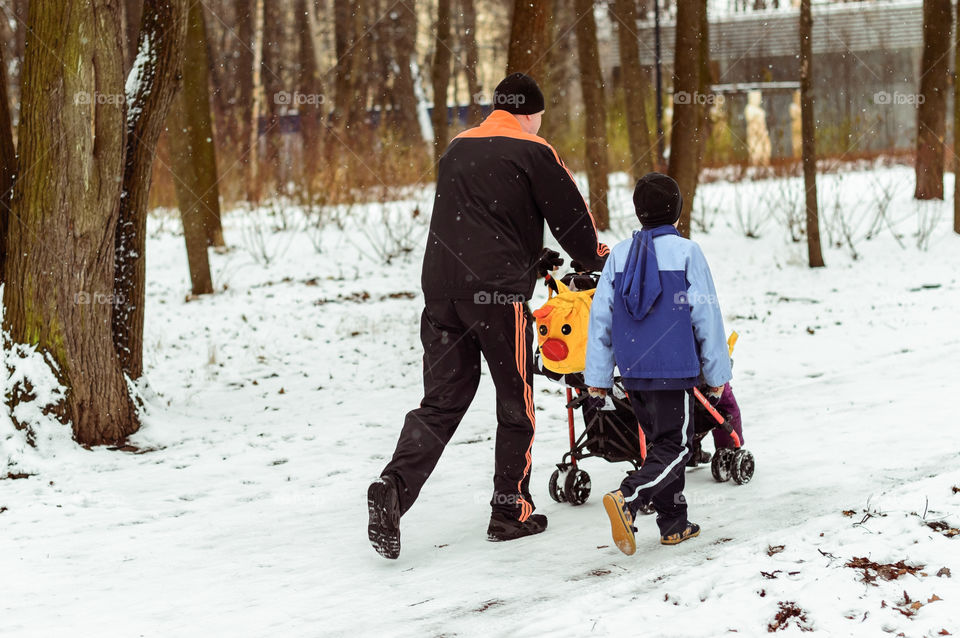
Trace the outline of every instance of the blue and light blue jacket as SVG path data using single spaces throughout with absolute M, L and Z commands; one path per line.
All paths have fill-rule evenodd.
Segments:
M 672 225 L 635 231 L 632 238 L 619 243 L 612 250 L 603 270 L 592 302 L 584 377 L 587 386 L 611 388 L 616 364 L 626 389 L 634 390 L 684 389 L 694 387 L 701 373 L 706 384 L 716 387 L 722 386 L 733 377 L 722 317 L 709 267 L 698 244 L 681 236 Z

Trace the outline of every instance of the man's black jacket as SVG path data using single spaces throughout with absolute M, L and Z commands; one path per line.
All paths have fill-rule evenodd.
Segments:
M 539 136 L 524 133 L 514 115 L 496 109 L 481 125 L 463 132 L 453 140 L 440 160 L 436 194 L 422 272 L 422 286 L 426 299 L 478 298 L 487 303 L 526 301 L 532 296 L 537 276 L 535 264 L 542 247 L 545 221 L 554 237 L 572 258 L 590 269 L 601 270 L 610 249 L 598 241 L 594 220 L 572 177 L 552 147 Z

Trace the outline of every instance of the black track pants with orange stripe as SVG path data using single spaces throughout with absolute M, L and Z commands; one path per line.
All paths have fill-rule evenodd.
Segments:
M 491 504 L 494 511 L 524 520 L 535 510 L 529 490 L 531 452 L 535 427 L 532 386 L 533 319 L 524 304 L 478 304 L 470 300 L 428 300 L 421 319 L 421 337 L 424 349 L 424 397 L 420 406 L 407 414 L 393 458 L 381 474 L 399 478 L 401 511 L 406 512 L 413 504 L 475 396 L 481 376 L 481 354 L 486 361 L 496 389 L 497 432 L 495 450 L 494 492 Z

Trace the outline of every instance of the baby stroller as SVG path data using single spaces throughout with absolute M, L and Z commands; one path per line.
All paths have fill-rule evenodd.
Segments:
M 646 456 L 647 448 L 643 430 L 637 420 L 619 376 L 614 378 L 612 390 L 605 399 L 593 399 L 589 395 L 581 373 L 559 374 L 544 368 L 542 355 L 538 347 L 535 360 L 537 373 L 565 385 L 570 450 L 565 453 L 549 480 L 549 494 L 554 501 L 580 505 L 587 501 L 591 492 L 590 474 L 578 467 L 578 462 L 586 458 L 599 457 L 609 462 L 629 462 L 637 471 Z M 741 486 L 752 479 L 755 467 L 753 455 L 741 446 L 740 439 L 729 417 L 716 409 L 699 390 L 695 389 L 693 456 L 688 466 L 699 463 L 701 440 L 717 427 L 728 435 L 733 447 L 720 447 L 710 461 L 712 475 L 717 482 L 732 480 Z M 595 288 L 600 274 L 594 273 L 570 274 L 560 279 L 569 289 L 582 291 Z M 582 412 L 584 430 L 577 436 L 574 416 L 577 410 Z M 548 275 L 547 285 L 557 286 Z M 735 401 L 731 393 L 727 401 Z M 724 393 L 731 391 L 728 385 Z

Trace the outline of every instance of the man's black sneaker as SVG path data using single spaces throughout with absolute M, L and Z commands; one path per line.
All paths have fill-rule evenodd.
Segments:
M 682 532 L 661 536 L 661 544 L 666 545 L 675 545 L 694 537 L 698 536 L 700 532 L 700 526 L 694 523 L 688 522 Z
M 541 533 L 547 528 L 547 519 L 545 515 L 531 514 L 526 521 L 522 522 L 515 518 L 511 518 L 499 513 L 492 513 L 487 532 L 487 540 L 496 542 L 512 540 Z
M 397 484 L 395 479 L 391 476 L 384 476 L 373 482 L 368 489 L 368 513 L 369 517 L 368 536 L 373 548 L 382 556 L 389 559 L 397 559 L 400 552 L 400 532 L 399 528 L 400 510 Z

